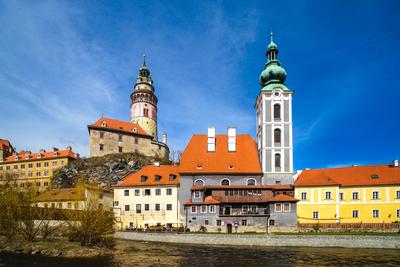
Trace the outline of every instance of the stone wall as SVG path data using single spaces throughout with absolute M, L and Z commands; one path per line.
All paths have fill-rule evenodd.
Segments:
M 244 235 L 226 234 L 186 234 L 164 233 L 149 233 L 127 232 L 116 232 L 115 237 L 121 239 L 158 242 L 177 243 L 187 243 L 192 244 L 215 245 L 242 246 L 289 247 L 335 247 L 358 248 L 381 248 L 400 249 L 400 236 L 350 236 L 330 235 L 326 236 L 294 235 Z

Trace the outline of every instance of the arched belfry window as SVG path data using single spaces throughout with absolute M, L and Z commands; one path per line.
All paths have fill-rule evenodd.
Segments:
M 277 128 L 277 129 L 274 130 L 274 143 L 278 145 L 282 144 L 281 143 L 281 130 Z
M 200 179 L 196 179 L 198 180 L 195 180 L 194 185 L 197 186 L 204 186 L 204 181 Z
M 230 185 L 230 181 L 227 179 L 222 179 L 221 181 L 221 185 L 224 186 L 229 186 Z
M 278 152 L 276 155 L 275 153 L 275 169 L 276 171 L 280 171 L 281 165 L 281 156 Z
M 281 119 L 281 108 L 279 104 L 275 104 L 274 107 L 274 119 L 277 120 Z

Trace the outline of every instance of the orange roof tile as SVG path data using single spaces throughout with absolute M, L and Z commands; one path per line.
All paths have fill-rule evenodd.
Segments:
M 122 181 L 118 182 L 114 187 L 120 187 L 143 186 L 147 186 L 168 185 L 179 185 L 180 181 L 180 178 L 178 170 L 179 166 L 175 165 L 162 165 L 160 166 L 148 165 L 143 168 L 135 173 L 130 174 L 124 177 Z M 175 179 L 170 181 L 170 175 L 174 175 Z M 145 181 L 142 181 L 142 176 L 148 177 Z M 160 176 L 156 180 L 156 175 Z
M 9 140 L 4 139 L 0 139 L 0 149 L 2 149 L 4 147 L 12 148 L 11 143 L 10 144 Z
M 292 196 L 287 195 L 283 194 L 278 194 L 276 195 L 272 198 L 267 201 L 270 202 L 295 202 L 300 201 Z
M 190 200 L 186 201 L 184 204 L 185 205 L 194 205 L 192 204 L 199 205 L 207 205 L 220 204 L 221 202 L 215 199 L 211 196 L 207 196 L 204 201 L 205 202 L 193 202 Z
M 207 145 L 208 139 L 207 135 L 193 135 L 189 143 L 185 149 L 181 157 L 180 168 L 181 173 L 216 173 L 249 174 L 261 174 L 262 172 L 258 156 L 256 144 L 250 135 L 243 134 L 245 135 L 237 135 L 236 150 L 235 152 L 228 152 L 228 135 L 216 135 L 216 150 L 213 152 L 207 152 Z
M 61 150 L 44 152 L 32 153 L 24 151 L 20 152 L 16 155 L 13 155 L 8 157 L 3 160 L 3 163 L 17 162 L 27 161 L 40 160 L 56 158 L 65 158 L 65 157 L 77 159 L 80 156 L 69 149 L 65 149 L 67 150 Z M 18 160 L 16 160 L 16 156 L 18 156 Z M 29 158 L 26 157 L 29 156 Z M 39 156 L 40 153 L 40 158 Z
M 258 185 L 254 186 L 244 185 L 224 186 L 220 185 L 216 185 L 214 186 L 192 186 L 191 189 L 194 190 L 213 189 L 250 189 L 248 190 L 255 189 L 268 189 L 285 190 L 289 190 L 294 188 L 290 185 Z
M 131 134 L 136 134 L 140 135 L 151 136 L 150 135 L 142 129 L 139 125 L 134 123 L 121 121 L 113 119 L 107 118 L 101 118 L 94 123 L 88 126 L 89 129 L 105 129 L 123 132 Z
M 325 186 L 329 185 L 352 186 L 363 186 L 386 185 L 400 185 L 400 167 L 394 167 L 391 165 L 376 165 L 372 166 L 356 166 L 336 168 L 330 168 L 310 170 L 304 170 L 295 181 L 295 187 L 310 186 Z M 374 175 L 378 175 L 376 179 L 372 178 Z
M 44 192 L 35 198 L 35 202 L 40 202 L 59 201 L 74 201 L 85 200 L 85 191 L 84 189 L 72 188 L 65 188 L 61 189 L 52 189 Z

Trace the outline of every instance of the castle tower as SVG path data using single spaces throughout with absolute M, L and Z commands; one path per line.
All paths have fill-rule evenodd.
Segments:
M 257 98 L 256 105 L 257 120 L 256 123 L 257 141 L 260 160 L 264 174 L 264 178 L 263 183 L 267 185 L 278 184 L 293 184 L 293 152 L 292 129 L 292 97 L 293 91 L 287 88 L 284 83 L 286 78 L 286 70 L 282 68 L 278 59 L 278 47 L 273 41 L 273 35 L 271 32 L 270 41 L 267 50 L 267 62 L 264 69 L 261 74 L 259 80 L 261 86 L 261 90 Z
M 153 82 L 150 72 L 146 64 L 146 59 L 144 54 L 144 60 L 138 74 L 133 93 L 131 95 L 131 111 L 130 120 L 131 122 L 139 124 L 148 134 L 152 135 L 155 140 L 158 140 L 157 133 L 157 102 L 158 100 L 154 93 L 154 89 Z

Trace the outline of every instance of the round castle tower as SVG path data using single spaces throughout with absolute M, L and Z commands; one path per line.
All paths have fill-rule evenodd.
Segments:
M 133 93 L 131 95 L 131 117 L 130 121 L 133 123 L 139 124 L 148 134 L 152 135 L 154 140 L 158 140 L 157 131 L 157 104 L 158 100 L 154 93 L 154 89 L 153 82 L 150 72 L 146 64 L 146 59 L 144 54 L 144 60 L 138 74 Z

